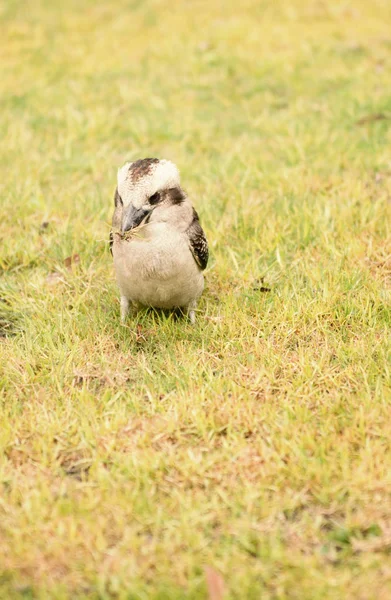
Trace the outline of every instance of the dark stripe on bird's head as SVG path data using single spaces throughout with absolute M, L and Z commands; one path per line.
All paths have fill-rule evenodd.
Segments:
M 123 206 L 123 202 L 121 197 L 118 191 L 118 186 L 115 191 L 114 199 L 114 203 L 116 207 L 119 206 Z
M 169 204 L 176 205 L 180 204 L 184 202 L 186 198 L 186 195 L 180 187 L 173 187 L 175 188 L 170 188 L 164 191 L 164 198 Z

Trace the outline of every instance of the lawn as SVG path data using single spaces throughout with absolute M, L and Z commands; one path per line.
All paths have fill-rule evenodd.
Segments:
M 239 4 L 213 0 L 80 1 L 6 0 L 1 4 L 0 289 L 0 599 L 239 600 L 385 600 L 391 598 L 391 392 L 390 379 L 391 201 L 391 7 L 390 1 L 246 0 Z M 211 246 L 206 285 L 194 326 L 172 315 L 143 311 L 120 326 L 119 301 L 108 242 L 117 168 L 126 161 L 151 156 L 170 159 L 180 167 L 182 182 L 197 210 Z

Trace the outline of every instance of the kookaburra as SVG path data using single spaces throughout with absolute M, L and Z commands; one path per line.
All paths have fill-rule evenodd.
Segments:
M 208 244 L 198 216 L 186 194 L 180 186 L 180 179 L 177 167 L 171 161 L 147 158 L 126 164 L 118 170 L 117 185 L 114 200 L 115 206 L 110 237 L 110 244 L 114 260 L 115 273 L 121 296 L 121 321 L 124 322 L 130 306 L 136 307 L 147 306 L 165 309 L 181 308 L 187 312 L 191 323 L 195 323 L 195 307 L 204 287 L 203 271 L 208 263 Z

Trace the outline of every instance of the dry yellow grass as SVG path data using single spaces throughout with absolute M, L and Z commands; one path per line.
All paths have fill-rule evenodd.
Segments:
M 391 258 L 390 206 L 391 188 L 390 120 L 391 6 L 388 2 L 248 1 L 240 6 L 221 2 L 56 2 L 11 0 L 1 6 L 1 85 L 2 143 L 0 149 L 0 335 L 0 598 L 191 599 L 328 599 L 382 600 L 391 597 L 390 308 Z M 147 311 L 120 327 L 118 298 L 107 242 L 117 167 L 126 160 L 149 155 L 176 161 L 212 245 L 206 288 L 195 329 L 172 316 Z

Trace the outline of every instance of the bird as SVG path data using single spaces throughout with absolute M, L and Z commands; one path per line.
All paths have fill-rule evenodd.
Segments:
M 110 247 L 113 257 L 115 274 L 120 293 L 120 323 L 124 323 L 131 307 L 135 311 L 142 307 L 152 307 L 162 309 L 180 309 L 187 314 L 191 324 L 195 324 L 195 312 L 198 300 L 204 289 L 204 271 L 207 265 L 209 256 L 208 243 L 197 213 L 185 191 L 181 188 L 179 171 L 176 165 L 169 160 L 154 158 L 146 158 L 126 163 L 118 170 L 114 201 L 114 210 L 110 235 Z

